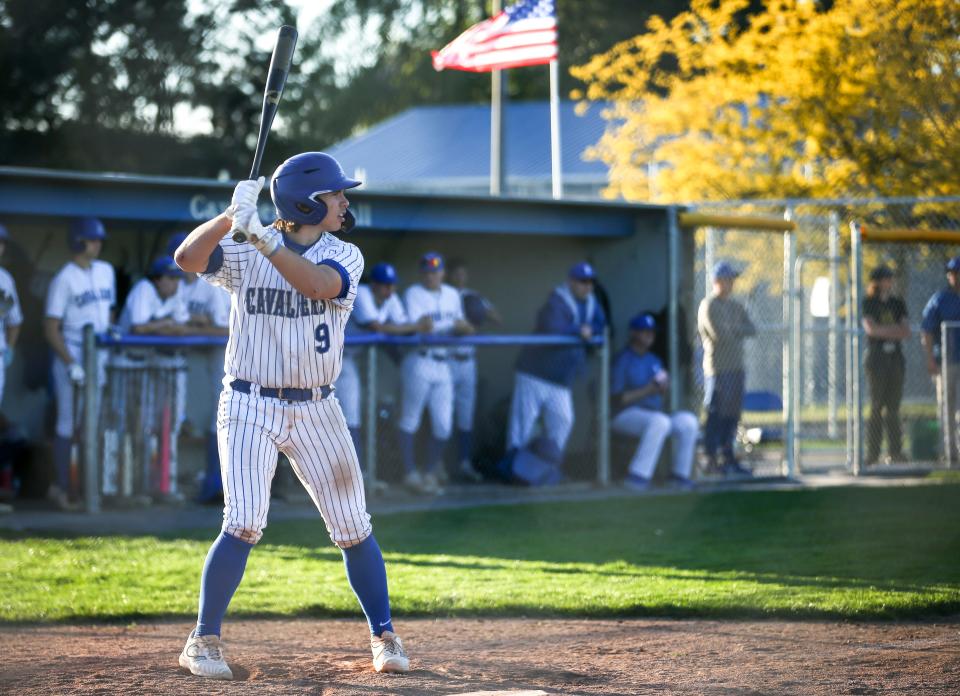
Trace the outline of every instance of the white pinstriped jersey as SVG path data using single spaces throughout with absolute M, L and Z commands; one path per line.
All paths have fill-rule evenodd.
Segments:
M 430 316 L 433 322 L 433 329 L 431 333 L 435 335 L 452 335 L 455 322 L 464 318 L 461 299 L 458 291 L 450 285 L 443 284 L 436 290 L 431 290 L 420 284 L 415 284 L 408 288 L 404 296 L 404 302 L 410 322 L 415 322 L 425 315 Z M 439 355 L 446 355 L 446 348 L 432 348 L 433 353 Z
M 379 307 L 369 285 L 361 284 L 358 288 L 351 317 L 346 330 L 346 335 L 361 335 L 372 332 L 365 327 L 372 322 L 398 324 L 407 324 L 407 316 L 402 303 L 396 292 L 392 293 Z M 358 347 L 346 348 L 348 355 L 356 355 L 360 351 Z
M 332 384 L 338 377 L 342 364 L 345 327 L 350 316 L 364 264 L 363 256 L 356 246 L 326 232 L 301 255 L 316 265 L 328 259 L 342 266 L 349 277 L 349 287 L 344 297 L 330 300 L 310 300 L 297 292 L 272 264 L 250 244 L 233 242 L 229 236 L 219 242 L 224 258 L 219 268 L 201 276 L 213 284 L 224 288 L 231 293 L 230 329 L 225 358 L 225 379 L 238 378 L 266 387 L 314 388 Z M 295 248 L 285 236 L 282 243 L 291 249 Z
M 200 315 L 208 318 L 213 326 L 220 327 L 228 327 L 230 304 L 230 295 L 223 289 L 215 286 L 203 279 L 197 278 L 190 282 L 185 277 L 179 284 L 177 292 L 186 308 L 189 315 Z
M 129 333 L 133 327 L 162 319 L 169 318 L 179 324 L 185 324 L 190 319 L 182 296 L 179 291 L 165 299 L 161 298 L 153 282 L 147 278 L 143 278 L 134 285 L 127 297 L 118 322 L 120 328 L 123 333 Z
M 6 349 L 6 328 L 18 326 L 22 323 L 23 319 L 15 284 L 11 275 L 4 269 L 0 269 L 0 354 Z
M 72 261 L 67 263 L 52 280 L 48 290 L 46 302 L 46 317 L 61 319 L 63 337 L 68 344 L 81 345 L 84 324 L 92 324 L 96 333 L 104 332 L 109 328 L 111 307 L 116 304 L 115 276 L 114 269 L 109 263 L 94 259 L 89 268 L 84 269 Z

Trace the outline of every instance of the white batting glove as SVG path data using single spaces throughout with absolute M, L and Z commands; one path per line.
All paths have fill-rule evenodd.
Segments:
M 224 213 L 233 221 L 242 208 L 247 206 L 256 208 L 259 196 L 264 184 L 265 178 L 261 176 L 256 180 L 245 180 L 238 182 L 234 190 L 230 205 Z
M 83 384 L 85 380 L 85 372 L 81 365 L 75 362 L 67 367 L 68 376 L 71 381 L 78 386 Z
M 272 227 L 263 227 L 256 209 L 242 206 L 238 211 L 235 223 L 248 235 L 248 240 L 260 253 L 269 258 L 278 250 L 281 244 L 281 234 Z

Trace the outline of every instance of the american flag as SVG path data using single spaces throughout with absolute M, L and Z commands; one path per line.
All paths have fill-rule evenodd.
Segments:
M 520 0 L 493 17 L 477 24 L 470 28 L 441 50 L 432 52 L 434 68 L 438 71 L 447 68 L 478 72 L 549 63 L 557 57 L 557 35 L 556 0 Z

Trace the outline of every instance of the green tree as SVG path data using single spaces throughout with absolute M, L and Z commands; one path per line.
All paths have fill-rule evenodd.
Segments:
M 956 194 L 960 189 L 955 167 L 960 158 L 960 93 L 956 88 L 960 67 L 960 14 L 955 0 L 840 0 L 823 4 L 800 0 L 769 0 L 743 23 L 747 0 L 693 0 L 689 9 L 670 20 L 657 17 L 648 22 L 646 31 L 599 54 L 571 71 L 587 85 L 576 97 L 615 102 L 608 111 L 611 127 L 592 153 L 611 167 L 608 195 L 636 199 L 674 201 L 753 197 L 809 197 L 847 195 L 917 195 Z

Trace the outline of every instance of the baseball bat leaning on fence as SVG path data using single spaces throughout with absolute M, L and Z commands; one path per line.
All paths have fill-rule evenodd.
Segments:
M 271 60 L 268 76 L 265 87 L 258 139 L 249 178 L 253 180 L 258 178 L 262 158 L 271 126 L 278 107 L 286 79 L 289 72 L 298 35 L 296 29 L 288 25 L 280 26 Z M 230 231 L 234 241 L 241 243 L 247 240 L 247 234 L 242 230 L 235 228 Z

